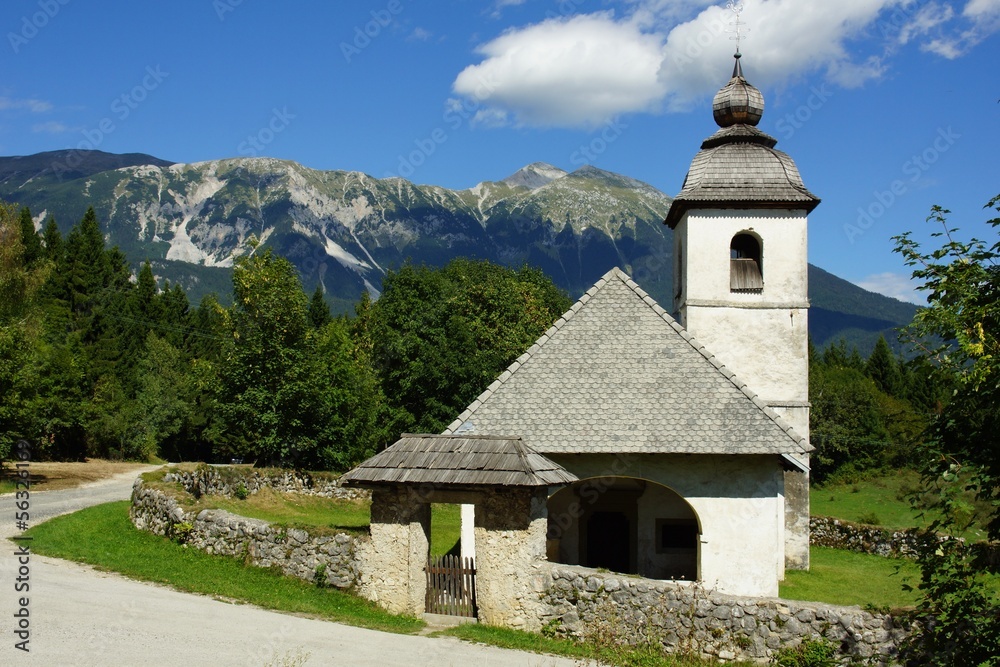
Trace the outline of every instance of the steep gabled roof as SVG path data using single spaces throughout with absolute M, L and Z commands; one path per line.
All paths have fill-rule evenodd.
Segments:
M 706 350 L 619 268 L 608 272 L 523 355 L 519 358 L 446 429 L 445 434 L 518 434 L 538 453 L 581 453 L 604 452 L 734 454 L 800 454 L 809 451 L 809 445 L 739 379 Z
M 555 463 L 531 450 L 520 438 L 476 435 L 447 435 L 403 434 L 397 442 L 343 475 L 341 479 L 349 486 L 366 486 L 388 484 L 417 484 L 444 487 L 518 486 L 536 487 L 567 484 L 577 481 L 577 477 Z

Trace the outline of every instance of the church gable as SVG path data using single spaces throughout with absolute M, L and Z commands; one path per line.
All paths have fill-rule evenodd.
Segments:
M 605 452 L 733 454 L 802 454 L 810 447 L 736 377 L 716 360 L 623 272 L 616 268 L 607 273 L 524 355 L 512 364 L 444 433 L 519 434 L 539 453 L 592 453 Z

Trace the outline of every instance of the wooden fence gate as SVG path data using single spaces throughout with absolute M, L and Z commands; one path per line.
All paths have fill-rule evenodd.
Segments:
M 475 618 L 477 614 L 476 605 L 476 570 L 473 558 L 463 558 L 453 555 L 445 555 L 437 558 L 429 557 L 426 569 L 427 579 L 425 611 L 429 613 Z

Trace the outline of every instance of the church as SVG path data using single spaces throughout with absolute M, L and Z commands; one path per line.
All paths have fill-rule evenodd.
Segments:
M 668 313 L 621 269 L 611 269 L 447 428 L 445 435 L 518 437 L 532 451 L 561 466 L 579 481 L 548 489 L 546 552 L 547 560 L 663 579 L 699 581 L 707 588 L 735 595 L 776 596 L 786 568 L 809 568 L 809 464 L 807 216 L 820 202 L 805 186 L 791 157 L 775 148 L 776 140 L 757 128 L 765 107 L 762 94 L 745 79 L 738 52 L 731 80 L 714 96 L 713 116 L 720 129 L 703 141 L 664 222 L 674 231 L 674 297 Z M 474 556 L 473 507 L 463 507 L 463 553 Z

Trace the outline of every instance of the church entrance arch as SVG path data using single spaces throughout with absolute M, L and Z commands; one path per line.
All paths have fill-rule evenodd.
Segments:
M 660 579 L 695 580 L 699 578 L 700 523 L 697 514 L 685 499 L 668 487 L 646 479 L 607 476 L 588 478 L 564 487 L 548 498 L 547 558 L 551 561 L 596 568 Z

